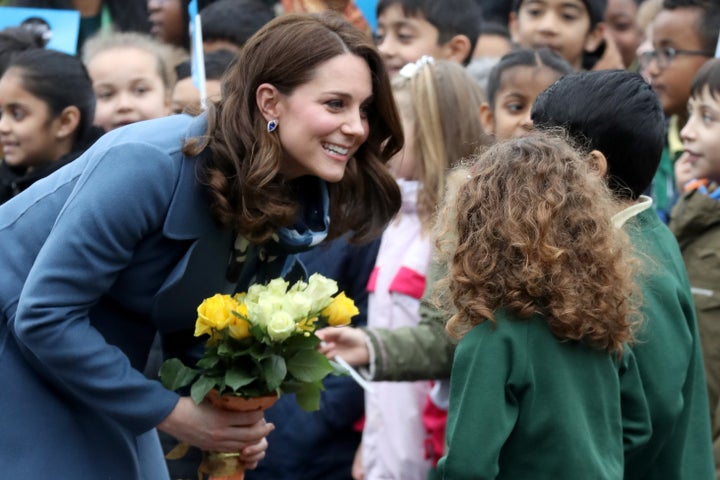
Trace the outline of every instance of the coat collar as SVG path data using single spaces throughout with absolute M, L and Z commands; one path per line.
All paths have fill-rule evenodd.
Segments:
M 180 156 L 180 171 L 176 189 L 170 204 L 163 228 L 163 234 L 169 238 L 177 240 L 188 240 L 197 238 L 214 229 L 219 229 L 212 216 L 210 208 L 210 201 L 207 189 L 199 180 L 199 171 L 205 152 L 197 156 L 189 157 L 182 154 L 182 147 L 189 139 L 205 135 L 207 128 L 207 121 L 206 114 L 204 113 L 194 119 L 178 140 L 179 144 L 178 151 L 171 154 Z

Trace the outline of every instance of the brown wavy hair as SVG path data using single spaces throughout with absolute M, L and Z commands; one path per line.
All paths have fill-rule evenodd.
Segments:
M 602 176 L 593 172 L 591 159 L 581 154 L 558 132 L 514 139 L 492 146 L 479 156 L 449 207 L 455 213 L 445 216 L 455 227 L 446 238 L 452 238 L 450 251 L 447 242 L 442 247 L 451 266 L 447 289 L 457 311 L 447 325 L 448 333 L 459 338 L 475 325 L 487 320 L 494 321 L 494 312 L 502 308 L 523 319 L 539 313 L 544 316 L 553 334 L 561 340 L 581 341 L 594 348 L 622 354 L 623 343 L 632 340 L 637 314 L 638 294 L 632 280 L 634 269 L 629 241 L 623 231 L 612 224 L 612 216 L 618 208 Z
M 275 18 L 249 39 L 225 77 L 222 86 L 222 100 L 208 109 L 208 129 L 205 136 L 189 141 L 183 152 L 190 155 L 200 154 L 206 147 L 209 151 L 201 175 L 210 190 L 213 214 L 218 222 L 239 232 L 253 242 L 261 242 L 268 239 L 280 227 L 293 224 L 299 207 L 291 187 L 279 173 L 283 150 L 277 135 L 269 135 L 266 131 L 266 122 L 256 105 L 256 89 L 263 83 L 271 83 L 284 95 L 290 95 L 295 88 L 311 80 L 318 66 L 335 57 L 349 52 L 365 59 L 371 72 L 373 96 L 368 112 L 369 136 L 349 162 L 341 181 L 328 185 L 330 194 L 330 239 L 351 231 L 353 241 L 363 241 L 378 235 L 399 209 L 401 202 L 399 189 L 385 164 L 403 145 L 403 133 L 384 64 L 371 39 L 336 14 L 325 13 L 316 15 L 288 14 Z

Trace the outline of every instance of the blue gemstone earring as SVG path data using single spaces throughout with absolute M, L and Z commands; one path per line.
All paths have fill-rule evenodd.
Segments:
M 270 133 L 277 129 L 278 123 L 277 119 L 272 119 L 268 121 L 267 126 L 267 132 Z

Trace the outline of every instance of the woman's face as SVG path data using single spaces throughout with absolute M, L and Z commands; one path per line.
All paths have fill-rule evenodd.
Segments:
M 337 182 L 341 180 L 348 162 L 368 137 L 369 129 L 367 111 L 371 103 L 373 91 L 370 68 L 363 58 L 350 53 L 337 56 L 319 65 L 312 80 L 299 86 L 290 95 L 281 95 L 276 109 L 278 126 L 274 134 L 278 134 L 284 151 L 284 157 L 281 162 L 281 174 L 290 179 L 306 175 L 313 175 L 329 182 Z

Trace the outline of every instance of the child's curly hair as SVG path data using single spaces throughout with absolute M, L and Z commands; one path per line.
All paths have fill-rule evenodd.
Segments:
M 564 136 L 554 132 L 509 140 L 489 148 L 476 161 L 442 218 L 452 223 L 446 225 L 445 243 L 439 244 L 451 267 L 447 286 L 450 297 L 458 310 L 446 327 L 453 337 L 461 337 L 475 325 L 486 320 L 494 321 L 493 312 L 503 307 L 523 319 L 539 313 L 545 316 L 551 330 L 559 339 L 582 341 L 594 348 L 622 354 L 623 343 L 632 340 L 637 294 L 631 278 L 634 272 L 629 241 L 623 232 L 612 224 L 612 216 L 617 207 L 602 177 L 592 170 L 593 160 L 579 153 Z

